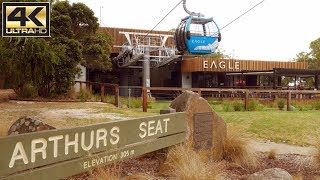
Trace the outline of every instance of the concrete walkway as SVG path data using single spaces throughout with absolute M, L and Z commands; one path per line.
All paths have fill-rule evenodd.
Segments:
M 296 154 L 300 155 L 311 156 L 315 154 L 316 152 L 316 148 L 312 146 L 305 147 L 294 145 L 290 145 L 282 143 L 268 142 L 269 141 L 264 142 L 260 141 L 250 141 L 250 146 L 252 146 L 256 151 L 261 152 L 270 152 L 271 150 L 275 150 L 276 154 Z

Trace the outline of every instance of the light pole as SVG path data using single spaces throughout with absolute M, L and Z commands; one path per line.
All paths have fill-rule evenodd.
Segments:
M 102 18 L 101 14 L 101 10 L 103 7 L 104 6 L 100 6 L 100 19 L 99 17 L 100 23 L 99 23 L 101 28 L 102 25 L 101 23 L 103 21 L 101 20 Z

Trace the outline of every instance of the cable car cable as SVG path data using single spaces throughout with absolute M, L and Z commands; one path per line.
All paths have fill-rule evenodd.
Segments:
M 222 30 L 233 23 L 234 22 L 249 12 L 264 2 L 266 0 L 262 0 L 262 1 L 258 3 L 254 6 L 245 12 L 243 13 L 239 16 L 227 24 L 221 28 L 219 29 Z
M 150 33 L 151 32 L 165 19 L 172 11 L 174 11 L 181 3 L 182 2 L 184 1 L 182 0 L 180 1 L 178 1 L 180 2 L 173 7 L 175 8 L 173 8 L 159 21 L 152 29 L 147 32 L 147 34 L 141 39 L 144 40 Z
M 175 10 L 183 1 L 184 0 L 180 0 L 166 15 L 150 30 L 146 33 L 146 35 L 142 38 L 141 42 L 142 41 L 157 27 L 170 13 L 171 15 L 171 12 Z M 135 49 L 137 48 L 135 46 L 134 48 L 129 51 L 131 52 Z

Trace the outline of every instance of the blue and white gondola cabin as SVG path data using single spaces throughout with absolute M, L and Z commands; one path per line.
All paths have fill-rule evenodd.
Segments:
M 179 52 L 183 54 L 189 53 L 190 54 L 200 55 L 211 54 L 215 52 L 218 47 L 221 40 L 221 35 L 220 30 L 213 18 L 204 18 L 200 17 L 188 16 L 182 20 L 175 32 L 174 38 L 175 44 Z

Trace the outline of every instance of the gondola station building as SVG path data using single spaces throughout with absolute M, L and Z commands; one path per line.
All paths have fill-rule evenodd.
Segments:
M 159 58 L 152 59 L 153 51 L 151 50 L 147 54 L 151 59 L 147 59 L 151 62 L 148 66 L 150 69 L 150 77 L 146 82 L 142 82 L 145 75 L 143 68 L 145 59 L 128 55 L 131 59 L 125 61 L 129 58 L 123 56 L 135 50 L 130 49 L 125 51 L 124 45 L 136 42 L 138 41 L 137 36 L 147 34 L 147 30 L 128 29 L 118 28 L 101 28 L 100 32 L 109 33 L 113 38 L 114 42 L 114 46 L 111 57 L 113 60 L 114 69 L 109 73 L 87 70 L 85 79 L 89 81 L 96 81 L 112 83 L 117 83 L 121 87 L 139 87 L 143 86 L 160 87 L 206 88 L 238 88 L 275 89 L 302 88 L 300 82 L 307 80 L 312 83 L 308 87 L 304 86 L 303 89 L 319 89 L 319 80 L 320 70 L 312 70 L 308 69 L 308 64 L 304 62 L 300 62 L 256 60 L 224 59 L 215 59 L 204 56 L 193 56 L 183 55 L 181 56 L 173 55 L 164 62 L 159 63 Z M 170 47 L 174 48 L 173 32 L 159 31 L 153 31 L 152 34 L 160 37 L 160 41 L 163 47 Z M 127 88 L 120 88 L 120 95 L 128 95 Z M 290 77 L 294 83 L 289 87 L 287 81 L 283 81 L 286 77 Z M 141 95 L 138 89 L 136 93 Z M 123 65 L 126 61 L 128 65 Z M 157 62 L 154 66 L 153 62 Z M 122 61 L 118 58 L 121 57 Z

